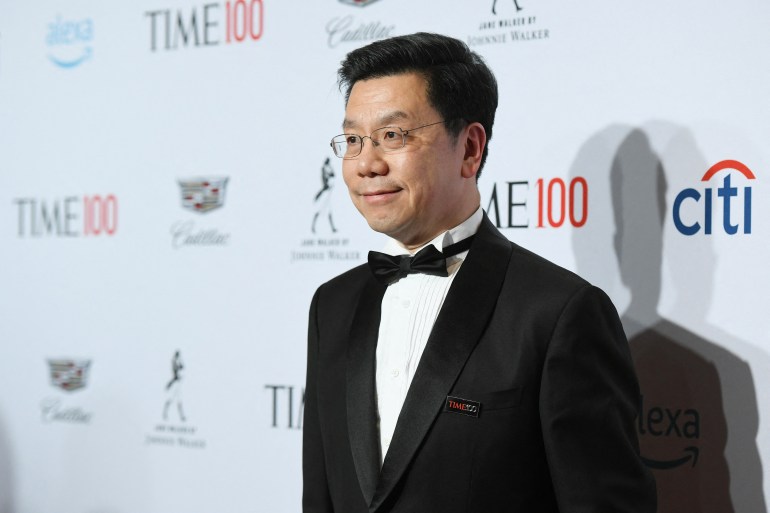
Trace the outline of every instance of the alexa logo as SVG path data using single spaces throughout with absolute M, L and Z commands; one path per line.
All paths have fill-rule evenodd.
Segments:
M 358 6 L 360 7 L 364 7 L 370 5 L 379 0 L 338 0 L 342 3 L 345 4 Z
M 687 188 L 678 193 L 674 201 L 672 214 L 675 227 L 682 235 L 691 236 L 698 234 L 711 235 L 714 231 L 723 232 L 729 235 L 743 234 L 747 235 L 752 233 L 752 183 L 757 177 L 746 165 L 736 160 L 722 160 L 709 168 L 701 179 L 701 188 Z M 714 188 L 709 185 L 719 185 Z M 719 217 L 722 221 L 720 226 Z
M 46 38 L 46 44 L 49 50 L 48 59 L 56 66 L 63 69 L 71 69 L 79 66 L 90 59 L 93 55 L 94 23 L 91 18 L 73 19 L 65 19 L 59 15 L 53 22 L 49 23 Z

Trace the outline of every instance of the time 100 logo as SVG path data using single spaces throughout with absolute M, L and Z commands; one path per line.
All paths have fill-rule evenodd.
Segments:
M 222 42 L 222 27 L 224 27 L 224 43 L 229 44 L 261 40 L 264 28 L 264 8 L 262 0 L 227 0 L 224 4 L 210 3 L 192 7 L 188 10 L 159 9 L 145 12 L 150 24 L 150 49 L 154 52 L 160 50 L 177 50 L 190 47 L 194 48 L 216 46 Z M 222 9 L 225 13 L 222 21 Z
M 52 236 L 57 237 L 76 237 L 113 236 L 118 228 L 118 199 L 114 194 L 97 195 L 69 196 L 51 199 L 32 197 L 23 197 L 13 199 L 17 209 L 18 238 L 30 237 L 35 238 Z
M 540 178 L 534 181 L 534 187 L 531 187 L 529 180 L 503 182 L 502 184 L 494 183 L 486 211 L 498 228 L 529 228 L 531 216 L 536 220 L 535 228 L 559 228 L 563 226 L 583 227 L 588 219 L 588 204 L 589 186 L 585 177 L 575 177 L 567 181 L 557 177 L 548 179 Z

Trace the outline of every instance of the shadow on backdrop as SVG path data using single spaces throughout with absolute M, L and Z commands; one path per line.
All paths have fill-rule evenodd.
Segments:
M 14 490 L 14 485 L 12 461 L 12 456 L 10 452 L 10 445 L 2 417 L 0 417 L 0 513 L 15 513 Z
M 669 123 L 656 123 L 642 129 L 611 125 L 582 145 L 571 170 L 571 176 L 585 176 L 591 187 L 589 221 L 583 229 L 573 231 L 572 241 L 578 272 L 628 304 L 621 316 L 642 390 L 637 425 L 641 454 L 657 480 L 659 513 L 756 513 L 766 511 L 763 490 L 762 469 L 756 444 L 758 413 L 753 380 L 749 365 L 720 345 L 736 339 L 727 334 L 712 342 L 657 314 L 663 270 L 663 229 L 668 210 L 666 204 L 666 173 L 708 169 L 690 133 Z M 677 261 L 688 263 L 689 268 L 671 270 L 698 277 L 699 289 L 677 287 L 677 308 L 689 309 L 689 319 L 694 313 L 699 324 L 706 325 L 705 315 L 712 298 L 715 255 L 709 239 L 701 236 L 697 252 Z M 662 155 L 656 154 L 650 143 L 650 134 L 665 142 Z

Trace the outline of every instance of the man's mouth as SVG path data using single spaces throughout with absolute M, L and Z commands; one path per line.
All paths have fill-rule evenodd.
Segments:
M 393 197 L 403 189 L 397 188 L 390 188 L 388 189 L 378 189 L 370 191 L 363 192 L 362 195 L 367 202 L 372 202 L 385 201 Z

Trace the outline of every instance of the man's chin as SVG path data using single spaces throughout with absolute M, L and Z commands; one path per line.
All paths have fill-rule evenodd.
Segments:
M 370 228 L 374 231 L 378 232 L 398 240 L 398 234 L 403 230 L 403 226 L 402 226 L 392 218 L 380 218 L 373 216 L 364 216 Z
M 367 219 L 367 222 L 370 228 L 374 231 L 381 233 L 385 235 L 392 236 L 391 234 L 394 233 L 391 223 L 387 222 L 384 222 L 380 220 L 375 220 Z

